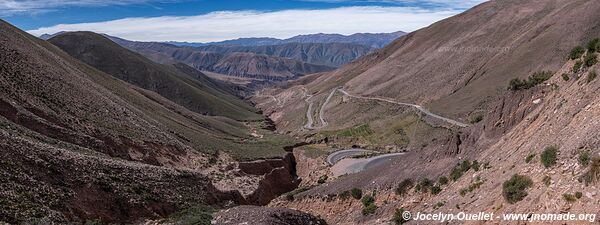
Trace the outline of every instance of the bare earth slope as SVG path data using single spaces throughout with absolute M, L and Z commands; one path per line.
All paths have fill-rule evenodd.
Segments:
M 239 159 L 250 158 L 283 157 L 283 146 L 289 145 L 288 139 L 273 135 L 259 128 L 223 117 L 213 117 L 201 115 L 176 104 L 157 94 L 126 83 L 74 59 L 54 45 L 36 38 L 0 20 L 0 126 L 0 221 L 14 223 L 27 222 L 47 224 L 58 222 L 96 220 L 108 223 L 131 223 L 143 218 L 159 218 L 195 204 L 221 205 L 247 203 L 238 191 L 218 191 L 202 171 L 213 164 L 209 158 L 217 152 Z
M 155 63 L 138 54 L 124 48 L 100 35 L 89 32 L 70 32 L 51 38 L 49 41 L 74 57 L 106 73 L 145 89 L 153 91 L 191 110 L 202 114 L 223 116 L 239 120 L 256 120 L 260 119 L 253 108 L 246 103 L 220 88 L 212 82 L 208 82 L 209 78 L 200 74 L 193 77 L 179 71 L 172 67 Z
M 478 109 L 485 108 L 494 98 L 505 91 L 510 79 L 517 77 L 525 78 L 533 72 L 544 70 L 556 70 L 561 66 L 566 54 L 575 45 L 591 39 L 593 34 L 599 32 L 599 28 L 595 25 L 598 20 L 598 6 L 595 1 L 578 0 L 574 1 L 544 0 L 542 4 L 538 1 L 502 0 L 486 2 L 463 13 L 404 36 L 382 49 L 375 52 L 335 71 L 322 75 L 306 85 L 311 91 L 323 95 L 335 87 L 342 86 L 351 93 L 392 98 L 402 102 L 409 102 L 425 106 L 434 112 L 460 119 L 466 120 L 467 115 Z

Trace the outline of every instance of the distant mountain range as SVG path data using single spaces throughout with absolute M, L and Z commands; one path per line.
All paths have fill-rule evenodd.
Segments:
M 263 86 L 269 83 L 294 79 L 307 74 L 326 72 L 334 69 L 366 55 L 376 49 L 384 46 L 399 37 L 405 34 L 404 32 L 374 34 L 362 33 L 346 36 L 338 34 L 320 34 L 300 35 L 287 39 L 265 38 L 244 38 L 211 43 L 163 42 L 142 42 L 126 40 L 121 38 L 104 35 L 116 43 L 140 54 L 155 62 L 168 65 L 182 63 L 201 71 L 205 71 L 230 76 L 251 79 L 250 86 L 254 86 L 259 83 Z M 39 37 L 46 40 L 68 32 L 60 32 L 55 34 L 45 34 Z
M 320 33 L 316 34 L 300 35 L 285 39 L 270 38 L 266 37 L 262 38 L 242 38 L 217 42 L 206 43 L 186 42 L 164 42 L 166 43 L 181 46 L 186 46 L 197 47 L 210 45 L 229 46 L 253 46 L 278 45 L 292 43 L 350 43 L 368 46 L 374 48 L 381 48 L 383 47 L 392 41 L 406 34 L 405 32 L 399 31 L 398 32 L 388 33 L 358 33 L 350 35 L 332 34 L 328 34 Z

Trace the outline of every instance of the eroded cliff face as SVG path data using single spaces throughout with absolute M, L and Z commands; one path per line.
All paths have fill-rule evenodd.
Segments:
M 259 174 L 264 175 L 264 178 L 260 181 L 257 189 L 253 193 L 246 197 L 247 201 L 251 204 L 260 205 L 266 205 L 273 199 L 284 193 L 291 191 L 298 187 L 301 181 L 296 173 L 296 163 L 294 155 L 292 153 L 288 153 L 283 159 L 271 159 L 240 163 L 240 169 L 249 174 Z

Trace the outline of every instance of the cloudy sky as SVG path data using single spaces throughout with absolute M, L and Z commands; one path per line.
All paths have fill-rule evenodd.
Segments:
M 301 34 L 326 33 L 352 34 L 362 32 L 372 33 L 402 31 L 410 32 L 429 25 L 434 22 L 461 12 L 486 0 L 0 0 L 0 18 L 5 20 L 35 35 L 65 31 L 85 30 L 104 33 L 132 40 L 149 41 L 175 41 L 208 42 L 247 37 L 267 37 L 286 38 Z

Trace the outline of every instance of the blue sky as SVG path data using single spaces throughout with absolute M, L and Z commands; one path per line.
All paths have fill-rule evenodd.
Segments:
M 61 31 L 86 30 L 105 33 L 134 40 L 155 41 L 196 41 L 205 42 L 244 37 L 261 37 L 265 36 L 283 38 L 301 34 L 316 33 L 337 33 L 348 34 L 360 32 L 374 32 L 413 31 L 439 20 L 457 14 L 485 0 L 118 0 L 0 0 L 0 17 L 22 29 L 36 35 Z

